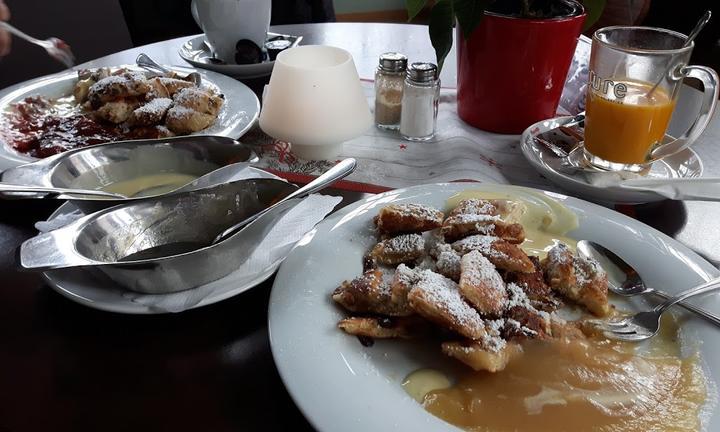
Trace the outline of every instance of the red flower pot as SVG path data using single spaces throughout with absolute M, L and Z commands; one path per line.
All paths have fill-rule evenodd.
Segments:
M 586 14 L 581 5 L 573 3 L 577 11 L 566 17 L 543 19 L 529 19 L 512 17 L 486 12 L 478 26 L 466 40 L 458 26 L 457 34 L 458 86 L 458 114 L 466 123 L 484 130 L 502 133 L 520 133 L 528 126 L 538 121 L 554 116 Z

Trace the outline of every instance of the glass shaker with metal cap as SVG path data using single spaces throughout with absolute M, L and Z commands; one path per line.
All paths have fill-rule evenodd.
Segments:
M 439 96 L 440 81 L 438 77 L 437 66 L 431 63 L 412 63 L 407 72 L 404 84 L 401 117 L 400 132 L 404 139 L 415 141 L 423 141 L 431 139 L 435 133 Z
M 379 65 L 376 71 L 375 78 L 375 120 L 377 127 L 385 129 L 398 129 L 400 124 L 401 108 L 403 89 L 403 84 L 407 67 L 407 57 L 401 53 L 389 52 L 381 55 L 379 59 Z

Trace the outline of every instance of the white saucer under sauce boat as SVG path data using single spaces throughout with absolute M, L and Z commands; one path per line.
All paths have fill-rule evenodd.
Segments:
M 564 142 L 570 148 L 575 140 L 576 147 L 582 138 L 582 129 L 575 127 L 567 129 L 558 129 L 572 122 L 576 117 L 565 116 L 541 121 L 530 126 L 523 133 L 521 139 L 521 151 L 530 164 L 546 178 L 571 194 L 600 203 L 636 204 L 660 201 L 667 198 L 655 192 L 629 189 L 618 186 L 618 182 L 627 178 L 639 178 L 637 174 L 622 174 L 606 172 L 583 167 L 578 158 L 569 157 L 574 163 L 569 163 L 568 159 L 560 157 L 547 146 L 540 143 L 536 138 L 541 134 L 545 138 L 552 137 L 551 142 Z M 702 177 L 703 165 L 697 153 L 688 148 L 678 153 L 653 163 L 643 177 L 659 179 L 687 179 Z

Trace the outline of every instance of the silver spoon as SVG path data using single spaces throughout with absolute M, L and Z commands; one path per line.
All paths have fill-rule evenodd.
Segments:
M 158 73 L 165 74 L 171 74 L 174 72 L 160 65 L 153 60 L 147 55 L 142 53 L 137 56 L 136 60 L 136 64 L 142 68 Z M 190 80 L 196 87 L 200 87 L 202 80 L 202 78 L 200 74 L 196 72 L 192 72 L 185 78 Z
M 709 21 L 712 14 L 710 10 L 706 10 L 702 17 L 699 20 L 685 41 L 681 48 L 688 47 L 694 40 Z M 656 89 L 661 83 L 672 67 L 672 63 L 668 65 L 668 66 L 661 76 L 661 78 L 648 92 L 645 96 L 650 96 Z
M 73 66 L 75 61 L 75 58 L 69 45 L 62 40 L 58 38 L 53 37 L 43 40 L 38 39 L 30 36 L 6 22 L 0 21 L 0 29 L 3 29 L 29 42 L 44 48 L 50 56 L 62 63 L 69 68 Z
M 39 193 L 68 196 L 77 196 L 81 195 L 86 196 L 92 196 L 108 198 L 125 199 L 128 197 L 115 193 L 97 190 L 60 188 L 40 186 L 33 186 L 19 185 L 4 183 L 0 183 L 0 192 Z
M 582 240 L 577 243 L 577 248 L 578 252 L 586 257 L 592 258 L 599 262 L 604 269 L 609 270 L 613 267 L 618 269 L 625 278 L 619 285 L 609 278 L 608 289 L 615 294 L 626 297 L 630 297 L 638 295 L 652 294 L 665 300 L 672 298 L 671 295 L 647 286 L 642 279 L 636 270 L 621 258 L 606 248 L 594 242 Z M 720 317 L 705 310 L 689 303 L 681 302 L 678 305 L 702 317 L 720 327 Z
M 354 171 L 357 165 L 356 159 L 351 158 L 347 158 L 338 163 L 329 170 L 308 184 L 288 195 L 273 205 L 225 230 L 214 239 L 211 244 L 215 244 L 231 236 L 246 225 L 263 215 L 271 211 L 277 206 L 284 202 L 294 198 L 302 198 L 315 192 L 320 190 L 345 177 Z

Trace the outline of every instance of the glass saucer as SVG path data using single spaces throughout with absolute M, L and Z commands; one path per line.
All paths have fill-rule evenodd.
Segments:
M 645 172 L 638 173 L 602 171 L 591 167 L 585 162 L 581 142 L 583 138 L 582 129 L 578 127 L 564 128 L 574 117 L 568 116 L 541 121 L 532 125 L 526 129 L 521 138 L 521 151 L 530 164 L 539 172 L 551 181 L 571 194 L 597 202 L 606 203 L 635 204 L 659 201 L 667 198 L 651 191 L 633 190 L 620 187 L 618 183 L 625 179 L 642 177 L 649 178 L 693 178 L 702 177 L 703 165 L 697 153 L 690 148 L 651 164 Z M 553 151 L 552 146 L 544 145 L 538 140 L 538 136 L 566 152 L 570 150 L 569 157 L 561 157 L 557 150 Z

